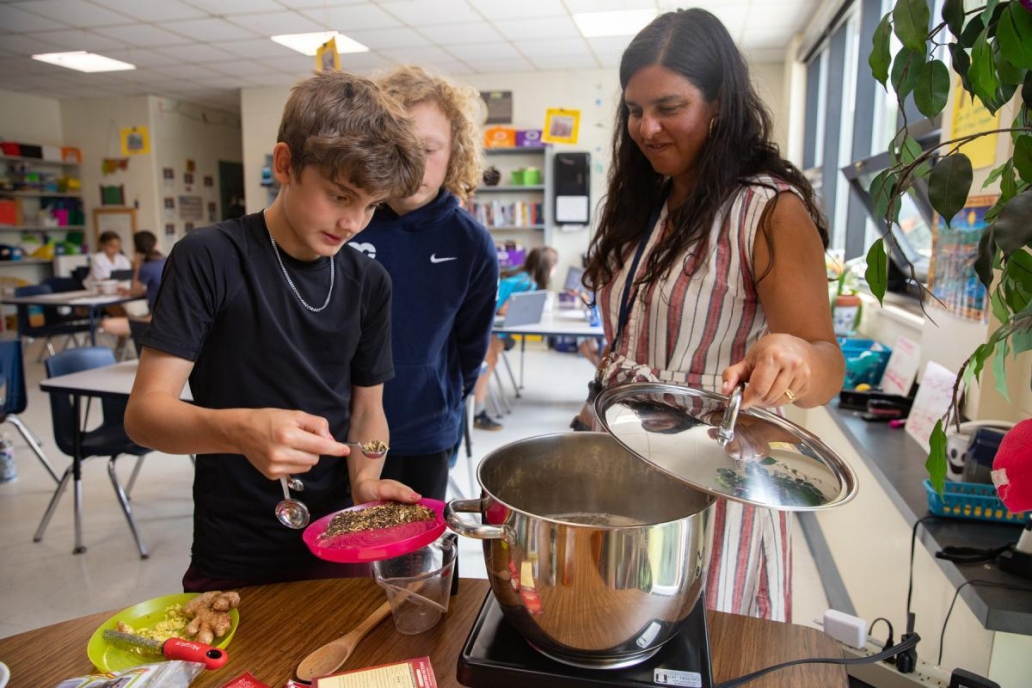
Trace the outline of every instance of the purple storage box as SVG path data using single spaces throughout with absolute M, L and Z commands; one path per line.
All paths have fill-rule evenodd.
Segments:
M 538 129 L 530 130 L 517 130 L 516 135 L 516 147 L 543 147 L 544 145 L 541 139 L 542 135 L 542 130 Z
M 499 247 L 496 250 L 500 269 L 520 266 L 525 262 L 526 256 L 526 249 L 506 249 Z

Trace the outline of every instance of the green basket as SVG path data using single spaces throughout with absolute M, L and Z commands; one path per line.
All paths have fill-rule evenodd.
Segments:
M 991 484 L 963 482 L 946 482 L 941 496 L 936 492 L 929 479 L 923 482 L 928 498 L 929 511 L 936 516 L 977 520 L 1020 524 L 1025 522 L 1027 516 L 1012 513 L 1007 509 L 997 495 L 995 487 Z

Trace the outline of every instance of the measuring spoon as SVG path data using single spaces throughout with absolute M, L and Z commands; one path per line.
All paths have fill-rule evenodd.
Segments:
M 280 481 L 283 491 L 284 499 L 277 504 L 275 510 L 275 514 L 278 520 L 284 525 L 289 528 L 296 529 L 303 529 L 308 525 L 310 518 L 309 510 L 304 503 L 291 497 L 286 476 L 281 476 Z
M 381 459 L 386 455 L 389 449 L 386 443 L 378 440 L 374 440 L 367 442 L 361 442 L 351 441 L 343 442 L 343 444 L 358 448 L 361 453 L 367 458 L 374 459 Z

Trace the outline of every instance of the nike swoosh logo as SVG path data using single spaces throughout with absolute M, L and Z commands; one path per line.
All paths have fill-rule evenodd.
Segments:
M 436 254 L 432 254 L 430 259 L 431 263 L 436 264 L 451 261 L 457 260 L 457 256 L 455 257 L 445 257 L 437 258 Z

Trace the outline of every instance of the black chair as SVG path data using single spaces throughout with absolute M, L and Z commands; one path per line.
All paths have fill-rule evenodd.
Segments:
M 72 279 L 76 280 L 77 284 L 76 289 L 82 289 L 84 286 L 84 282 L 90 273 L 90 268 L 87 266 L 81 266 L 73 269 L 71 275 Z
M 39 326 L 32 325 L 29 316 L 29 311 L 32 306 L 21 304 L 17 304 L 17 327 L 19 336 L 24 340 L 30 342 L 38 338 L 45 339 L 45 345 L 37 361 L 42 360 L 44 351 L 48 352 L 52 357 L 56 352 L 52 341 L 53 337 L 66 336 L 63 350 L 68 348 L 69 341 L 74 341 L 78 347 L 77 333 L 89 333 L 90 329 L 88 321 L 70 320 L 64 320 L 56 307 L 43 306 L 44 324 Z M 46 284 L 17 287 L 14 291 L 15 297 L 37 296 L 54 293 L 53 289 Z
M 8 422 L 14 425 L 56 483 L 59 479 L 54 468 L 42 450 L 39 440 L 18 415 L 26 409 L 28 398 L 26 394 L 23 355 L 20 341 L 16 339 L 1 339 L 0 344 L 0 375 L 3 379 L 5 386 L 3 397 L 0 401 L 0 422 Z
M 126 435 L 123 422 L 127 399 L 101 397 L 103 419 L 101 425 L 94 430 L 82 431 L 73 395 L 57 392 L 49 392 L 55 440 L 61 451 L 73 457 L 73 462 L 62 477 L 34 537 L 35 543 L 40 541 L 67 484 L 74 474 L 76 481 L 80 480 L 82 461 L 95 456 L 109 456 L 108 474 L 141 556 L 144 560 L 149 556 L 132 513 L 127 492 L 123 487 L 116 473 L 116 460 L 123 454 L 138 456 L 130 484 L 134 481 L 143 458 L 150 450 L 136 444 Z M 45 363 L 48 378 L 116 364 L 114 355 L 110 349 L 103 347 L 85 347 L 60 353 L 48 358 Z M 76 529 L 76 553 L 84 551 L 80 525 L 82 516 L 81 491 L 77 484 L 75 509 Z M 76 456 L 76 434 L 81 432 L 80 455 Z

